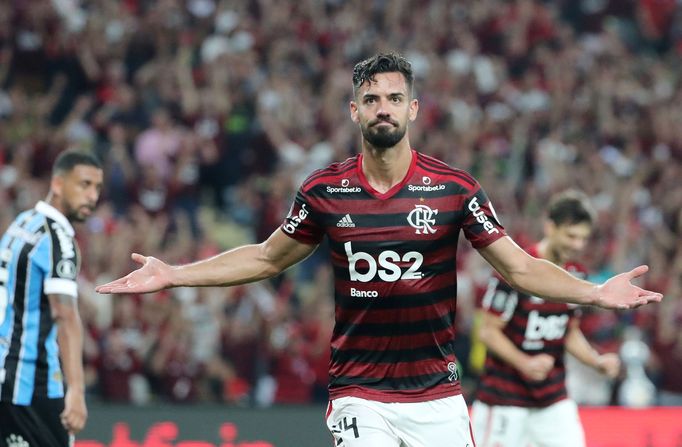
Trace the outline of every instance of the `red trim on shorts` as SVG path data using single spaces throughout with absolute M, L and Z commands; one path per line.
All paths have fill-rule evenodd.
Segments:
M 472 440 L 473 444 L 473 447 L 476 447 L 476 444 L 473 432 L 471 421 L 469 423 L 470 436 Z
M 328 403 L 327 411 L 326 412 L 325 419 L 328 419 L 332 411 L 332 403 L 331 399 Z

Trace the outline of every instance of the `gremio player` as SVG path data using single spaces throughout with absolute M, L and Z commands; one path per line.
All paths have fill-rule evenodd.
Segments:
M 54 164 L 48 197 L 33 208 L 18 215 L 0 240 L 0 447 L 28 446 L 43 447 L 66 447 L 73 444 L 69 439 L 83 428 L 87 418 L 82 361 L 82 326 L 77 306 L 78 289 L 76 279 L 80 266 L 79 253 L 71 223 L 85 220 L 94 208 L 101 190 L 103 174 L 99 162 L 91 155 L 74 151 L 66 151 L 59 155 Z
M 335 278 L 336 322 L 331 342 L 330 395 L 327 423 L 338 445 L 384 447 L 449 446 L 474 447 L 467 409 L 461 394 L 453 348 L 456 300 L 455 248 L 460 230 L 505 279 L 519 288 L 546 299 L 621 308 L 629 308 L 660 300 L 662 295 L 635 287 L 629 281 L 647 271 L 644 266 L 615 277 L 600 286 L 578 279 L 551 263 L 530 256 L 507 237 L 483 190 L 469 174 L 419 153 L 410 146 L 408 124 L 417 118 L 419 104 L 412 91 L 413 75 L 409 61 L 395 54 L 380 54 L 356 64 L 353 74 L 353 98 L 349 105 L 351 118 L 358 126 L 362 136 L 361 154 L 311 174 L 301 187 L 285 222 L 263 243 L 239 247 L 190 265 L 170 266 L 151 256 L 131 255 L 143 267 L 96 289 L 102 293 L 144 293 L 177 286 L 228 286 L 270 278 L 310 255 L 325 235 L 330 242 Z

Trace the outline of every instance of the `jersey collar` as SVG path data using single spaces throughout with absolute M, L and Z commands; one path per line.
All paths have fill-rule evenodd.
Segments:
M 49 204 L 43 201 L 38 201 L 35 206 L 35 210 L 40 213 L 60 223 L 64 228 L 67 234 L 72 237 L 76 234 L 71 224 L 67 218 L 59 211 L 55 208 Z
M 411 149 L 412 158 L 407 172 L 401 182 L 395 185 L 390 189 L 384 193 L 381 193 L 374 189 L 369 183 L 362 169 L 362 163 L 363 155 L 361 152 L 358 157 L 357 169 L 357 173 L 360 183 L 370 195 L 381 200 L 389 199 L 400 191 L 411 178 L 415 170 L 417 159 L 417 154 L 415 150 Z

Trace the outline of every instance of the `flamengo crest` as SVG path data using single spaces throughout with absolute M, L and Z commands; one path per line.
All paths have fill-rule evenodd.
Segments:
M 425 205 L 417 204 L 419 205 L 415 205 L 415 209 L 410 212 L 407 218 L 408 223 L 414 228 L 416 229 L 416 234 L 432 234 L 438 230 L 431 227 L 435 224 L 435 217 L 438 213 L 438 209 L 434 210 Z

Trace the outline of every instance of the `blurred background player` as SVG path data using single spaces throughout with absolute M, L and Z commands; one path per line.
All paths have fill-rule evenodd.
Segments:
M 77 304 L 78 290 L 76 279 L 80 266 L 80 256 L 71 222 L 83 222 L 95 208 L 103 181 L 103 171 L 98 161 L 90 154 L 68 151 L 59 155 L 54 164 L 49 193 L 45 201 L 39 201 L 34 208 L 19 214 L 2 237 L 0 246 L 0 447 L 25 446 L 66 447 L 72 444 L 69 438 L 84 427 L 87 417 L 82 356 L 83 332 Z
M 580 329 L 575 306 L 562 303 L 553 303 L 515 290 L 498 277 L 492 277 L 482 303 L 483 315 L 479 336 L 489 350 L 472 414 L 475 435 L 478 447 L 517 447 L 531 444 L 538 447 L 577 447 L 586 445 L 576 403 L 568 398 L 565 384 L 566 374 L 564 355 L 566 350 L 583 363 L 612 378 L 619 374 L 620 362 L 616 354 L 600 354 L 591 347 Z M 575 190 L 568 190 L 553 197 L 548 207 L 543 239 L 526 250 L 533 256 L 549 260 L 581 278 L 586 277 L 586 269 L 575 260 L 587 245 L 592 231 L 595 214 L 585 195 Z

